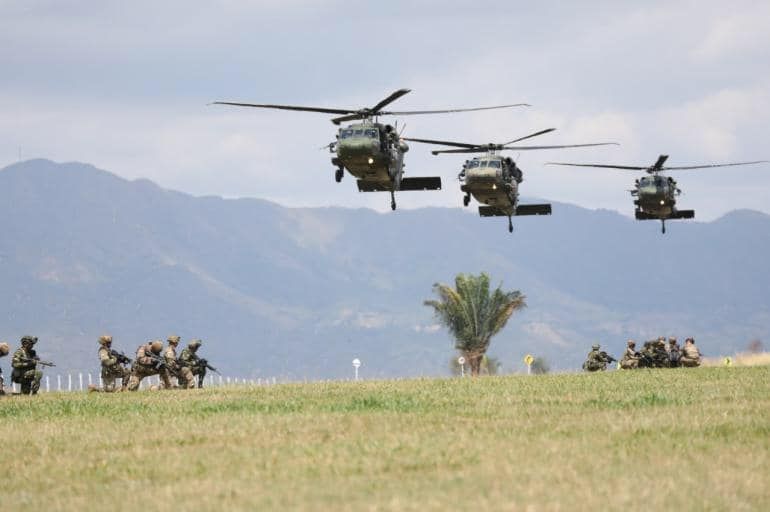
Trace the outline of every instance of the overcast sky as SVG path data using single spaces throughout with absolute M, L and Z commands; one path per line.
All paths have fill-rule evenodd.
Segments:
M 618 141 L 621 147 L 514 153 L 525 174 L 521 195 L 633 213 L 630 189 L 635 173 L 542 166 L 548 160 L 651 165 L 661 153 L 670 154 L 669 165 L 770 159 L 770 2 L 751 1 L 573 2 L 503 2 L 403 1 L 359 2 L 268 0 L 251 2 L 0 0 L 0 166 L 34 157 L 87 162 L 128 178 L 148 178 L 163 186 L 195 194 L 267 198 L 286 205 L 390 208 L 386 194 L 360 194 L 350 176 L 335 184 L 329 152 L 317 149 L 335 138 L 329 115 L 209 106 L 212 100 L 230 100 L 353 108 L 373 105 L 398 87 L 413 90 L 391 107 L 402 110 L 526 102 L 534 106 L 526 109 L 404 118 L 407 136 L 476 142 L 503 141 L 548 127 L 559 129 L 536 142 L 553 144 Z M 675 175 L 684 191 L 679 206 L 696 210 L 696 218 L 707 221 L 737 207 L 770 211 L 770 164 L 723 170 L 683 171 Z M 412 143 L 407 158 L 407 175 L 441 175 L 445 188 L 440 192 L 405 192 L 398 197 L 400 207 L 461 206 L 462 196 L 456 178 L 464 159 L 462 155 L 431 156 L 428 147 Z

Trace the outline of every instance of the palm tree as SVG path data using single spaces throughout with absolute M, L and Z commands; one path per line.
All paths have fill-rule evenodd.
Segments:
M 519 291 L 505 292 L 499 287 L 490 293 L 490 278 L 485 272 L 478 276 L 458 274 L 455 279 L 455 288 L 441 283 L 434 284 L 433 289 L 440 300 L 425 300 L 424 305 L 433 307 L 438 318 L 449 330 L 455 339 L 455 348 L 461 352 L 468 361 L 472 375 L 476 376 L 480 373 L 481 362 L 489 346 L 492 337 L 504 327 L 514 311 L 526 307 L 525 296 Z

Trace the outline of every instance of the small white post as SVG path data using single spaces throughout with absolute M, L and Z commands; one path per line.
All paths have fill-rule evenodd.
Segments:
M 13 381 L 12 384 L 12 394 L 15 394 L 17 392 L 16 389 L 16 385 Z
M 79 373 L 79 385 L 81 392 L 83 389 L 83 374 L 81 373 Z
M 229 387 L 230 383 L 230 377 L 227 377 L 226 379 L 226 383 Z
M 457 361 L 460 366 L 461 370 L 461 377 L 464 377 L 464 367 L 465 359 L 463 356 L 459 356 Z
M 219 385 L 221 386 L 223 383 L 223 379 L 221 375 L 220 374 L 218 381 L 219 379 Z
M 50 392 L 50 382 L 49 377 L 47 374 L 45 380 L 46 392 Z
M 61 376 L 59 373 L 57 376 L 57 391 L 61 392 L 62 390 Z
M 92 384 L 92 376 L 89 372 L 88 374 L 88 382 L 89 388 Z
M 71 392 L 72 390 L 72 375 L 70 374 L 68 374 L 68 392 Z
M 275 385 L 276 383 L 276 379 L 274 376 L 272 379 L 272 384 Z
M 359 381 L 359 368 L 361 365 L 361 361 L 357 358 L 355 358 L 352 362 L 353 368 L 354 366 L 355 381 Z
M 99 387 L 100 389 L 103 388 L 103 383 L 101 374 L 99 374 Z

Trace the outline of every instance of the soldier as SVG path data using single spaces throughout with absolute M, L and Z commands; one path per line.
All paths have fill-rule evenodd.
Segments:
M 121 391 L 126 391 L 131 372 L 121 362 L 118 358 L 113 355 L 111 350 L 112 336 L 108 335 L 102 335 L 98 341 L 100 345 L 98 352 L 101 365 L 101 375 L 103 382 L 103 392 L 115 392 L 115 383 L 117 378 L 121 378 Z
M 9 345 L 4 342 L 0 342 L 0 357 L 7 356 L 10 350 Z M 0 368 L 0 395 L 5 395 L 4 384 L 4 379 L 2 373 L 2 368 Z
M 669 342 L 667 347 L 667 351 L 669 358 L 669 366 L 673 368 L 674 367 L 679 367 L 681 358 L 681 351 L 676 337 L 669 337 Z
M 627 344 L 627 348 L 620 362 L 620 367 L 623 369 L 637 369 L 639 366 L 640 358 L 641 356 L 636 352 L 635 347 L 635 340 L 628 340 Z
M 197 355 L 197 349 L 201 346 L 202 342 L 199 338 L 191 341 L 188 345 L 182 352 L 179 359 L 183 365 L 188 366 L 193 375 L 197 376 L 198 384 L 198 388 L 202 388 L 206 374 L 206 365 L 201 365 L 201 360 Z
M 700 365 L 701 361 L 701 355 L 698 348 L 695 345 L 694 338 L 686 338 L 683 349 L 683 353 L 680 359 L 681 366 L 686 367 L 696 367 Z
M 593 372 L 601 370 L 601 371 L 605 371 L 610 360 L 606 353 L 600 351 L 600 344 L 594 344 L 591 351 L 587 356 L 587 358 L 583 365 L 583 369 L 586 371 Z
M 39 359 L 33 347 L 38 340 L 38 337 L 28 336 L 21 337 L 21 347 L 14 353 L 12 361 L 12 381 L 21 384 L 21 394 L 37 394 L 42 377 L 42 371 L 37 370 L 37 362 Z
M 180 341 L 180 337 L 175 335 L 174 335 L 167 338 L 168 346 L 164 354 L 165 361 L 170 373 L 177 377 L 179 387 L 189 389 L 195 387 L 195 379 L 191 370 L 192 369 L 187 366 L 180 365 L 177 360 L 176 349 Z
M 164 387 L 171 388 L 171 384 L 168 371 L 165 365 L 165 361 L 160 356 L 163 346 L 161 340 L 155 340 L 142 345 L 137 349 L 136 358 L 132 366 L 130 378 L 127 387 L 129 391 L 137 391 L 142 380 L 146 376 L 159 375 Z

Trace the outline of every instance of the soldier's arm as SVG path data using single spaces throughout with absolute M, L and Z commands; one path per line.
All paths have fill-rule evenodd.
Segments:
M 99 355 L 101 364 L 106 367 L 113 366 L 117 363 L 117 359 L 110 356 L 109 350 L 100 350 Z
M 30 362 L 26 355 L 19 351 L 14 354 L 12 362 L 12 367 L 19 369 L 25 369 L 36 366 L 34 362 Z

